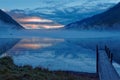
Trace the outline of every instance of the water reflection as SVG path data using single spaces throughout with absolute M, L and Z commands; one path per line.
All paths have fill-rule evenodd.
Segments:
M 21 40 L 21 42 L 17 45 L 17 49 L 18 47 L 21 48 L 32 49 L 36 49 L 34 50 L 38 49 L 52 46 L 53 45 L 57 43 L 55 42 L 61 42 L 65 40 L 61 39 L 46 39 L 48 38 L 42 39 L 36 39 L 38 38 L 34 39 L 35 38 L 31 39 L 25 39 Z M 54 42 L 54 43 L 53 44 L 53 42 Z
M 64 70 L 75 71 L 90 72 L 94 72 L 96 71 L 95 67 L 96 67 L 95 51 L 95 47 L 98 43 L 100 49 L 103 49 L 105 44 L 106 45 L 109 46 L 112 51 L 113 53 L 114 51 L 114 60 L 119 63 L 120 62 L 119 58 L 119 54 L 118 54 L 120 51 L 119 47 L 120 41 L 118 38 L 99 38 L 93 39 L 95 38 L 85 39 L 59 39 L 41 38 L 24 38 L 26 39 L 22 39 L 15 45 L 9 50 L 4 53 L 3 56 L 12 56 L 14 60 L 15 64 L 20 65 L 24 65 L 26 64 L 31 65 L 34 67 L 38 66 L 46 68 L 48 68 L 51 70 Z M 120 73 L 120 67 L 118 67 L 118 64 L 114 63 L 116 68 Z M 12 46 L 11 44 L 7 44 L 7 46 Z M 14 42 L 14 43 L 15 44 L 17 41 Z M 8 39 L 7 39 L 7 40 L 11 41 Z M 12 42 L 13 43 L 14 39 Z
M 99 49 L 102 50 L 104 50 L 106 44 L 110 49 L 111 50 L 111 54 L 112 52 L 113 54 L 114 61 L 120 64 L 120 56 L 119 51 L 120 53 L 120 46 L 119 48 L 120 42 L 120 38 L 116 37 L 111 37 L 107 38 L 91 38 L 83 39 L 85 38 L 81 39 L 69 39 L 68 41 L 73 44 L 78 44 L 82 47 L 86 48 L 87 49 L 91 49 L 95 51 L 96 47 L 94 46 L 99 45 Z
M 35 38 L 33 38 L 31 39 L 22 39 L 16 46 L 15 45 L 13 49 L 18 50 L 24 49 L 27 50 L 25 49 L 30 50 L 40 50 L 38 49 L 49 47 L 54 45 L 60 42 L 63 42 L 65 40 L 61 39 L 46 39 L 48 38 L 43 39 L 39 38 L 41 39 L 37 38 L 34 39 Z
M 22 39 L 16 38 L 0 38 L 0 55 L 10 49 Z
M 32 65 L 34 67 L 39 66 L 43 67 L 48 68 L 51 70 L 65 70 L 74 71 L 91 72 L 95 72 L 95 53 L 94 51 L 90 49 L 86 49 L 76 44 L 72 43 L 65 39 L 58 39 L 40 38 L 29 38 L 27 39 L 23 39 L 11 49 L 5 53 L 5 54 L 13 57 L 15 64 L 20 65 L 26 65 L 24 64 Z

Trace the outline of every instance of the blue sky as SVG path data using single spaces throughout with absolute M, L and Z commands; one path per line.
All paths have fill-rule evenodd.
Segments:
M 73 4 L 74 6 L 73 2 L 74 3 L 82 6 L 82 4 L 83 4 L 87 3 L 85 4 L 93 2 L 90 6 L 94 5 L 92 4 L 95 3 L 93 4 L 102 3 L 118 3 L 120 0 L 0 0 L 0 8 L 5 9 L 15 9 L 15 8 L 19 9 L 23 9 L 28 8 L 33 9 L 39 7 L 51 7 L 52 6 L 65 4 L 72 3 L 71 7 L 72 5 Z
M 18 9 L 31 8 L 35 8 L 39 6 L 40 2 L 40 0 L 0 0 L 0 8 L 7 9 L 13 9 L 17 8 Z
M 30 28 L 35 29 L 42 28 L 55 28 L 62 27 L 67 24 L 71 23 L 75 21 L 81 20 L 87 17 L 89 17 L 93 15 L 97 14 L 104 11 L 109 8 L 113 6 L 119 2 L 120 2 L 120 0 L 0 0 L 0 8 L 4 10 L 5 11 L 17 21 L 22 25 L 26 27 L 27 28 L 32 29 Z M 34 22 L 31 22 L 32 21 Z

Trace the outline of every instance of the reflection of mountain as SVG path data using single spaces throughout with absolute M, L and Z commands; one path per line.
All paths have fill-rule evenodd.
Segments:
M 11 49 L 7 52 L 7 55 L 13 56 L 15 64 L 22 65 L 27 64 L 31 65 L 35 67 L 35 66 L 39 66 L 43 67 L 48 68 L 51 70 L 60 70 L 77 71 L 86 71 L 91 72 L 89 71 L 95 72 L 95 68 L 94 63 L 95 60 L 94 55 L 92 50 L 88 50 L 90 51 L 88 53 L 86 49 L 85 49 L 73 44 L 71 44 L 68 42 L 64 41 L 64 39 L 60 39 L 44 38 L 25 38 L 27 39 L 23 39 Z M 93 69 L 88 69 L 88 68 L 92 68 Z M 91 56 L 88 55 L 91 54 Z M 86 67 L 83 66 L 86 65 Z
M 14 56 L 14 55 L 17 56 L 25 55 L 26 54 L 30 55 L 37 57 L 35 58 L 40 57 L 45 57 L 46 59 L 46 57 L 50 58 L 48 57 L 52 58 L 50 57 L 55 58 L 66 58 L 70 59 L 69 58 L 71 59 L 80 58 L 81 54 L 82 55 L 92 54 L 91 55 L 93 58 L 93 53 L 92 55 L 93 51 L 92 50 L 83 48 L 77 44 L 70 42 L 73 40 L 68 41 L 70 40 L 59 39 L 55 39 L 43 38 L 35 38 L 31 39 L 23 39 L 17 44 L 9 51 L 8 52 L 9 55 Z M 15 53 L 19 53 L 20 54 L 15 54 Z M 34 55 L 39 55 L 37 56 Z
M 75 39 L 77 38 L 71 39 L 55 39 L 45 38 L 29 38 L 23 39 L 12 48 L 8 51 L 7 52 L 6 54 L 14 57 L 15 62 L 20 65 L 27 64 L 34 66 L 38 66 L 40 65 L 44 67 L 48 67 L 54 69 L 52 68 L 59 69 L 63 69 L 78 70 L 79 72 L 80 68 L 79 67 L 83 68 L 82 70 L 89 70 L 92 71 L 96 70 L 92 68 L 95 68 L 95 47 L 98 43 L 99 47 L 99 49 L 103 50 L 104 46 L 105 45 L 109 46 L 109 47 L 114 55 L 114 60 L 118 63 L 120 64 L 120 53 L 119 55 L 120 50 L 119 47 L 120 43 L 120 39 L 117 38 L 119 37 L 114 37 L 112 38 L 85 38 Z M 92 69 L 88 69 L 89 68 L 90 68 Z M 71 66 L 68 66 L 69 65 Z M 87 67 L 84 67 L 85 66 Z M 77 68 L 74 68 L 75 67 Z
M 1 9 L 0 11 L 0 29 L 5 29 L 3 28 L 12 29 L 22 29 L 24 28 L 13 19 L 11 18 L 13 17 L 11 17 L 3 11 Z
M 8 53 L 13 53 L 14 55 L 14 52 L 21 52 L 19 53 L 23 52 L 21 53 L 26 53 L 28 50 L 29 54 L 33 54 L 34 52 L 34 55 L 37 51 L 37 53 L 41 53 L 42 51 L 42 49 L 53 46 L 54 45 L 60 42 L 61 42 L 65 41 L 61 39 L 54 39 L 40 38 L 41 39 L 37 38 L 33 38 L 31 39 L 25 38 L 27 39 L 23 39 L 11 49 Z M 16 55 L 20 55 L 22 54 L 18 54 Z
M 96 47 L 94 46 L 99 45 L 99 49 L 102 50 L 104 50 L 105 45 L 106 45 L 110 48 L 111 52 L 112 54 L 113 52 L 113 56 L 115 57 L 113 57 L 115 62 L 119 63 L 120 65 L 120 53 L 119 55 L 120 51 L 120 47 L 119 49 L 120 42 L 120 38 L 116 37 L 112 38 L 89 38 L 83 39 L 85 38 L 81 39 L 70 39 L 66 41 L 70 43 L 68 44 L 72 44 L 76 45 L 81 46 L 81 47 L 86 49 L 86 50 L 84 51 L 88 52 L 90 51 L 86 51 L 87 49 L 89 50 L 93 50 L 95 54 Z
M 17 43 L 21 40 L 20 39 L 10 38 L 0 38 L 0 43 L 1 41 L 0 46 L 0 56 L 3 52 L 4 53 L 10 49 Z
M 110 29 L 111 30 L 116 29 L 114 30 L 120 29 L 120 3 L 118 4 L 112 8 L 111 8 L 105 12 L 102 13 L 91 17 L 89 18 L 83 19 L 83 20 L 72 23 L 65 26 L 66 29 L 78 29 L 82 30 L 86 29 L 84 30 L 95 29 L 99 29 L 101 30 L 106 29 Z

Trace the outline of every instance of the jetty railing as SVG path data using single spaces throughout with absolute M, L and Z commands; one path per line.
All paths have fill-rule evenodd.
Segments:
M 99 50 L 98 44 L 96 47 L 96 72 L 98 75 L 100 80 L 120 80 L 119 74 L 117 72 L 112 64 L 113 60 L 113 55 L 110 50 L 106 45 L 104 50 Z

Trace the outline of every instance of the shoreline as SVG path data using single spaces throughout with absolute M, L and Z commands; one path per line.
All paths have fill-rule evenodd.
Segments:
M 14 64 L 12 58 L 10 57 L 2 57 L 4 58 L 0 58 L 0 79 L 3 80 L 24 80 L 22 79 L 27 80 L 98 80 L 98 76 L 94 73 L 81 72 L 67 71 L 50 71 L 47 69 L 38 67 L 34 68 L 31 68 L 33 67 L 28 65 L 22 66 L 18 66 Z

